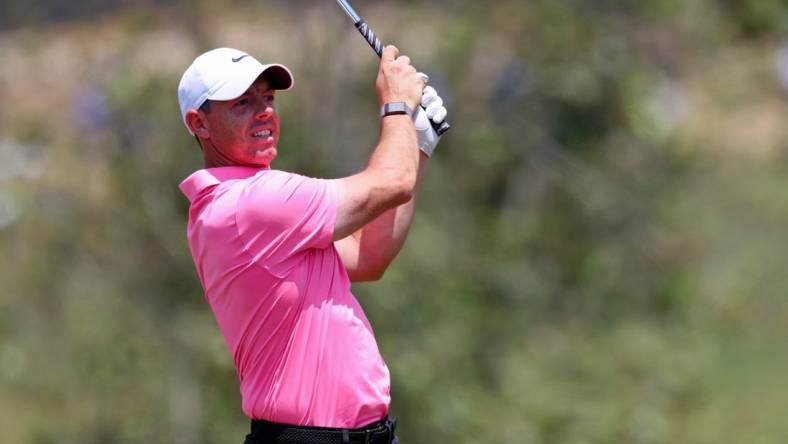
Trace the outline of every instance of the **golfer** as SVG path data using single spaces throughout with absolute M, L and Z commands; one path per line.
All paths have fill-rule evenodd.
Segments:
M 429 121 L 440 123 L 447 115 L 441 99 L 397 48 L 388 45 L 383 53 L 375 86 L 380 106 L 380 137 L 364 170 L 351 176 L 337 179 L 322 179 L 271 169 L 279 150 L 280 122 L 276 106 L 276 92 L 293 88 L 293 75 L 283 64 L 262 64 L 245 52 L 228 48 L 215 49 L 197 57 L 184 73 L 177 91 L 184 124 L 201 146 L 205 167 L 189 176 L 179 186 L 190 202 L 187 234 L 188 242 L 204 292 L 232 357 L 239 377 L 243 412 L 253 420 L 245 444 L 268 443 L 318 444 L 323 443 L 396 443 L 394 420 L 388 416 L 390 397 L 390 373 L 380 353 L 370 324 L 351 290 L 351 282 L 379 280 L 404 243 L 413 218 L 416 193 L 429 156 L 439 141 Z

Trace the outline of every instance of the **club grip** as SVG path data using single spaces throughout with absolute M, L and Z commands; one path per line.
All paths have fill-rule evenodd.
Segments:
M 377 53 L 378 57 L 382 57 L 383 45 L 379 38 L 378 38 L 367 24 L 363 20 L 359 20 L 359 21 L 355 23 L 355 26 L 361 34 L 373 49 Z

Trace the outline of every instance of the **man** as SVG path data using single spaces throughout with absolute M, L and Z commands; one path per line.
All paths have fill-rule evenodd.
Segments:
M 207 299 L 234 360 L 241 387 L 243 412 L 252 419 L 252 430 L 244 443 L 395 443 L 394 422 L 387 416 L 390 399 L 390 374 L 380 354 L 369 322 L 350 290 L 350 282 L 379 280 L 404 243 L 413 217 L 415 194 L 429 156 L 439 140 L 428 121 L 441 122 L 447 115 L 441 99 L 393 45 L 384 49 L 375 86 L 382 110 L 380 139 L 364 170 L 352 176 L 331 180 L 310 178 L 269 168 L 277 155 L 280 126 L 275 104 L 276 91 L 292 89 L 294 79 L 285 65 L 263 65 L 250 55 L 231 48 L 218 48 L 197 57 L 181 78 L 178 94 L 183 121 L 201 146 L 206 167 L 190 176 L 179 185 L 189 200 L 188 243 Z

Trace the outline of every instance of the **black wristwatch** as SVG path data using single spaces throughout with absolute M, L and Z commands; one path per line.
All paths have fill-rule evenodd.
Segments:
M 385 103 L 381 108 L 380 114 L 381 118 L 391 115 L 407 115 L 411 120 L 413 116 L 413 112 L 407 104 L 406 102 L 392 102 L 388 103 Z

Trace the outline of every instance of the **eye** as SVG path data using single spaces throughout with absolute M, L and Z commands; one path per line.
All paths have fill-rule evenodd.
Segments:
M 270 95 L 266 95 L 265 98 L 268 101 L 274 101 L 275 97 L 273 94 L 268 94 Z
M 235 102 L 234 106 L 244 106 L 248 104 L 249 102 L 250 101 L 246 98 L 243 98 Z

